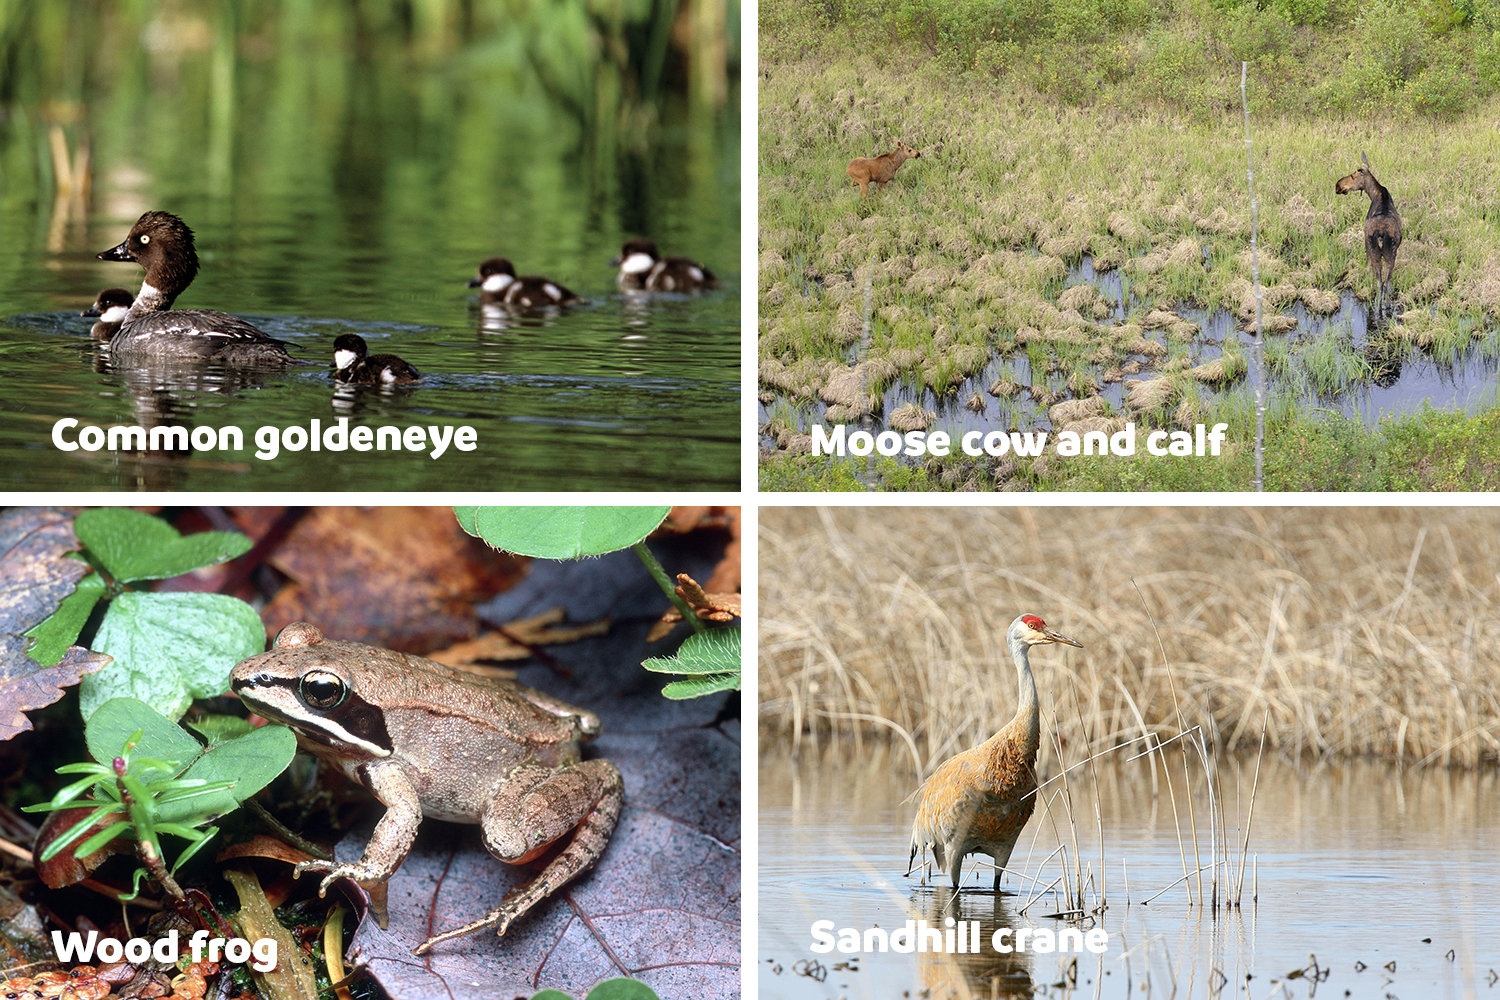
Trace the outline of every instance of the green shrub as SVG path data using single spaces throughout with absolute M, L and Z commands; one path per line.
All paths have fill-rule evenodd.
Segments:
M 1413 109 L 1421 113 L 1444 119 L 1455 119 L 1471 105 L 1475 96 L 1472 81 L 1454 65 L 1444 62 L 1427 67 L 1407 88 L 1407 95 Z
M 1263 5 L 1265 12 L 1285 19 L 1290 25 L 1317 25 L 1330 23 L 1334 15 L 1332 0 L 1272 0 L 1267 4 Z
M 1294 20 L 1285 12 L 1275 9 L 1262 10 L 1247 6 L 1226 16 L 1217 34 L 1224 44 L 1232 61 L 1244 61 L 1256 63 L 1280 56 L 1290 48 L 1295 38 Z
M 1392 3 L 1369 5 L 1356 21 L 1356 54 L 1375 67 L 1392 82 L 1404 82 L 1420 72 L 1426 62 L 1425 44 L 1428 38 L 1421 16 L 1414 7 Z

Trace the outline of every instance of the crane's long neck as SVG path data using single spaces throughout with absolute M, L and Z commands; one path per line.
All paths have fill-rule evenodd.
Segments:
M 1037 689 L 1024 646 L 1016 658 L 1018 673 L 1018 706 L 1016 721 L 1025 727 L 1027 746 L 1031 754 L 1035 753 L 1039 743 L 1039 707 Z
M 1010 651 L 1018 673 L 1018 705 L 1016 714 L 1010 726 L 1024 741 L 1021 748 L 1028 758 L 1034 759 L 1039 747 L 1040 739 L 1038 694 L 1028 658 L 1028 646 L 1024 641 L 1016 640 L 1011 645 Z

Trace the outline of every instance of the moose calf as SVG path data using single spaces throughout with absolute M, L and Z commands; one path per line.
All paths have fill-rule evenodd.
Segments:
M 921 152 L 899 141 L 893 151 L 871 158 L 857 158 L 850 162 L 846 170 L 851 182 L 859 187 L 862 199 L 866 196 L 869 184 L 873 182 L 878 190 L 891 180 L 899 167 L 909 158 L 920 158 Z

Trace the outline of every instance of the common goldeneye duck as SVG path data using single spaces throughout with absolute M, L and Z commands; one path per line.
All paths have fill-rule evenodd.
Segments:
M 114 287 L 101 290 L 94 303 L 79 314 L 85 317 L 98 317 L 98 321 L 92 326 L 91 335 L 94 340 L 108 341 L 120 327 L 134 301 L 134 296 L 125 288 Z
M 653 241 L 646 239 L 631 239 L 623 245 L 621 255 L 610 263 L 619 267 L 618 285 L 625 290 L 676 292 L 689 292 L 717 285 L 717 280 L 711 272 L 690 259 L 679 257 L 661 258 Z
M 101 260 L 136 261 L 147 270 L 143 284 L 117 332 L 107 341 L 111 355 L 137 355 L 199 359 L 240 366 L 285 365 L 293 360 L 286 352 L 283 341 L 271 338 L 244 320 L 216 310 L 172 309 L 172 303 L 190 284 L 199 268 L 192 231 L 174 214 L 149 210 L 134 225 L 123 243 L 96 256 Z
M 335 376 L 338 381 L 359 384 L 390 384 L 414 382 L 420 378 L 420 373 L 409 363 L 394 355 L 368 355 L 368 347 L 363 338 L 355 334 L 341 334 L 334 341 L 334 352 Z
M 481 287 L 480 300 L 482 304 L 503 304 L 525 309 L 547 308 L 580 303 L 587 301 L 558 283 L 539 276 L 517 277 L 511 262 L 502 257 L 492 257 L 480 264 L 477 276 L 468 282 L 468 287 Z

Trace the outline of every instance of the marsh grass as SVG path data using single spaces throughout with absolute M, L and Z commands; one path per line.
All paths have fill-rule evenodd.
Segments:
M 1302 346 L 1301 353 L 1308 382 L 1315 391 L 1330 395 L 1344 390 L 1355 384 L 1367 383 L 1372 375 L 1371 365 L 1360 350 L 1355 347 L 1351 332 L 1346 327 L 1327 327 L 1321 335 Z
M 1074 106 L 1035 86 L 1015 66 L 996 75 L 957 67 L 945 56 L 892 48 L 889 38 L 806 21 L 806 5 L 782 2 L 763 8 L 760 140 L 761 256 L 760 356 L 764 367 L 843 362 L 850 330 L 867 318 L 872 333 L 864 357 L 880 359 L 942 398 L 988 362 L 1025 358 L 1038 384 L 1069 397 L 1087 397 L 1120 363 L 1135 362 L 1150 376 L 1175 357 L 1204 362 L 1205 336 L 1192 322 L 1152 320 L 1186 306 L 1248 319 L 1254 314 L 1237 62 L 1231 102 L 1195 112 L 1170 95 L 1153 102 L 1139 73 L 1100 87 L 1088 103 Z M 1458 364 L 1495 333 L 1500 315 L 1500 246 L 1490 207 L 1500 202 L 1500 156 L 1493 125 L 1500 103 L 1489 86 L 1458 116 L 1425 116 L 1410 104 L 1376 116 L 1358 99 L 1339 105 L 1325 89 L 1322 110 L 1274 107 L 1253 67 L 1249 100 L 1255 132 L 1260 274 L 1269 331 L 1292 328 L 1286 311 L 1299 302 L 1316 318 L 1336 312 L 1343 289 L 1368 300 L 1374 285 L 1363 252 L 1364 203 L 1334 195 L 1331 185 L 1366 149 L 1399 205 L 1407 231 L 1393 281 L 1403 311 L 1391 332 L 1444 365 Z M 1359 386 L 1359 366 L 1329 344 L 1285 357 L 1274 395 L 1312 385 Z M 842 165 L 899 138 L 924 150 L 880 194 L 861 201 L 848 188 Z M 1119 302 L 1085 291 L 1069 274 L 1085 262 L 1123 283 Z M 1205 14 L 1146 28 L 1193 38 Z M 1215 395 L 1238 391 L 1238 373 L 1212 381 Z M 1317 64 L 1331 79 L 1345 68 L 1325 61 Z M 868 287 L 868 305 L 861 316 L 860 285 Z
M 1386 417 L 1372 430 L 1356 419 L 1329 412 L 1308 413 L 1286 394 L 1272 393 L 1266 414 L 1265 484 L 1271 491 L 1493 491 L 1500 488 L 1500 408 L 1493 392 L 1479 400 L 1476 416 L 1425 407 L 1414 414 Z M 938 470 L 936 460 L 914 467 L 897 458 L 843 459 L 798 454 L 763 457 L 759 481 L 763 491 L 840 491 L 874 485 L 889 491 L 951 491 L 951 481 L 968 490 L 1020 491 L 1042 489 L 1088 492 L 1133 491 L 1244 491 L 1253 476 L 1254 401 L 1248 392 L 1238 390 L 1206 401 L 1199 397 L 1189 402 L 1198 423 L 1228 423 L 1228 438 L 1223 457 L 1209 463 L 1194 457 L 1080 456 L 1064 460 L 966 457 L 959 453 L 939 464 L 960 471 L 958 479 Z M 768 437 L 779 433 L 781 444 L 807 438 L 799 416 L 788 409 L 787 422 L 761 428 Z M 1268 364 L 1278 364 L 1278 352 L 1288 350 L 1274 339 L 1268 341 Z M 1016 415 L 1004 409 L 994 425 L 1017 428 Z M 1174 398 L 1170 411 L 1177 414 L 1187 397 Z
M 925 773 L 955 752 L 980 743 L 1014 713 L 1014 669 L 1003 647 L 1004 625 L 1026 610 L 1085 644 L 1082 650 L 1054 646 L 1031 658 L 1047 719 L 1075 687 L 1080 717 L 1056 711 L 1056 744 L 1043 746 L 1044 771 L 1056 770 L 1060 751 L 1076 759 L 1151 731 L 1163 742 L 1200 726 L 1209 753 L 1254 747 L 1265 725 L 1267 748 L 1287 755 L 1382 755 L 1412 766 L 1475 765 L 1500 758 L 1500 583 L 1500 518 L 1492 508 L 1022 509 L 877 508 L 853 509 L 766 508 L 762 518 L 760 717 L 768 738 L 799 744 L 836 735 L 857 741 L 906 733 Z M 1147 609 L 1160 625 L 1160 650 Z
M 1189 725 L 1180 704 L 1174 705 L 1179 734 L 1164 741 L 1137 716 L 1141 734 L 1090 752 L 1039 783 L 1036 794 L 1042 799 L 1042 823 L 1049 824 L 1059 845 L 1037 864 L 1038 876 L 1021 875 L 1031 886 L 1028 901 L 1017 910 L 1023 914 L 1050 891 L 1062 899 L 1060 911 L 1047 916 L 1074 922 L 1097 921 L 1109 906 L 1106 840 L 1099 803 L 1102 799 L 1098 761 L 1130 763 L 1146 757 L 1151 773 L 1153 800 L 1164 783 L 1176 831 L 1183 874 L 1142 901 L 1148 903 L 1181 885 L 1185 888 L 1187 904 L 1216 910 L 1240 908 L 1243 899 L 1244 879 L 1261 760 L 1264 756 L 1266 731 L 1263 719 L 1255 762 L 1255 772 L 1241 825 L 1237 856 L 1229 839 L 1229 819 L 1219 757 L 1200 724 Z M 1080 770 L 1088 788 L 1082 798 L 1092 806 L 1094 832 L 1098 850 L 1097 872 L 1091 858 L 1085 867 L 1078 826 L 1089 821 L 1076 811 L 1071 775 Z M 1091 713 L 1082 705 L 1077 684 L 1068 684 L 1067 699 L 1086 749 L 1101 745 L 1090 732 Z M 1063 730 L 1054 711 L 1048 733 L 1056 761 L 1071 758 L 1060 737 Z M 1209 859 L 1204 863 L 1199 838 L 1199 817 L 1207 824 Z M 1054 858 L 1060 870 L 1057 877 L 1044 885 L 1041 874 Z M 1123 858 L 1120 863 L 1125 885 L 1125 904 L 1130 905 L 1128 876 Z M 1168 685 L 1175 699 L 1175 685 L 1167 668 Z M 1207 891 L 1202 877 L 1209 872 Z M 1180 753 L 1181 777 L 1176 773 Z M 1193 845 L 1190 864 L 1187 845 Z

